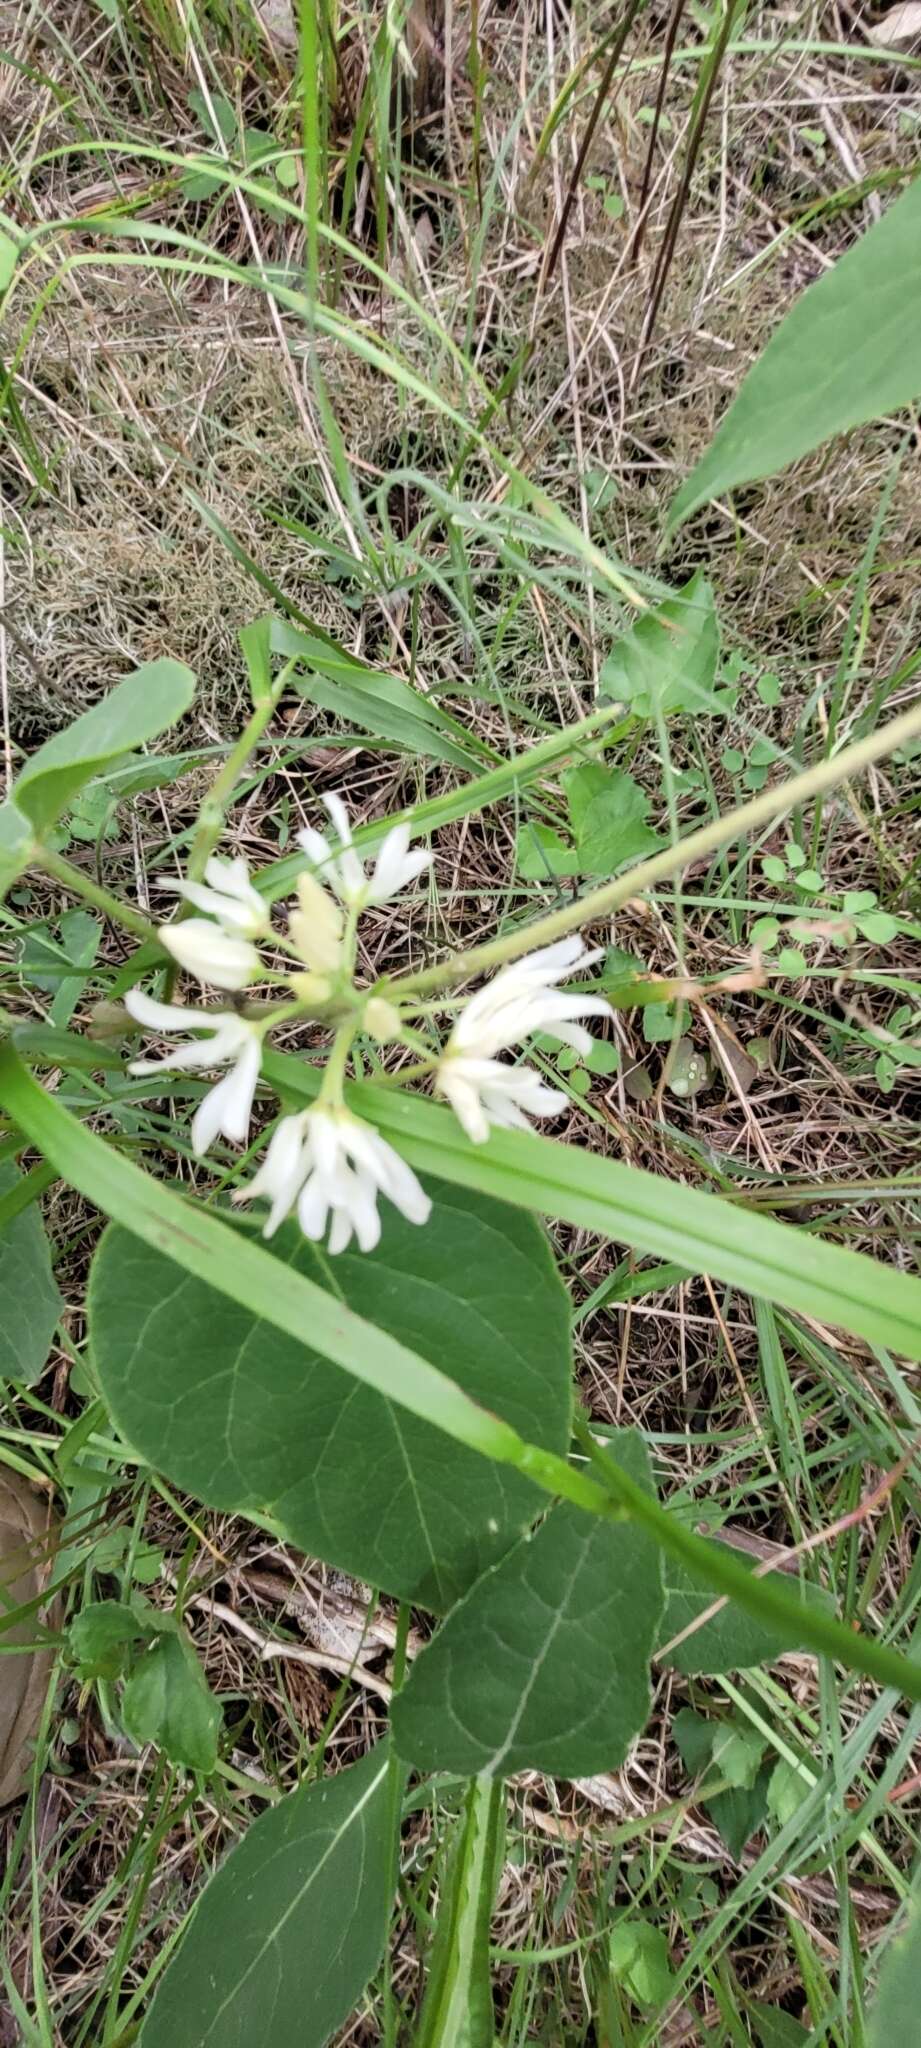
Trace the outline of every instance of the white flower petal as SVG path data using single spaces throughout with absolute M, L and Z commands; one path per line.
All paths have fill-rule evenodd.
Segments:
M 260 962 L 258 952 L 248 940 L 230 935 L 206 919 L 194 918 L 159 928 L 161 942 L 186 972 L 215 987 L 233 990 L 243 988 L 259 970 Z
M 334 1208 L 327 1249 L 331 1255 L 336 1256 L 346 1249 L 352 1237 L 352 1219 L 350 1213 L 344 1208 Z
M 148 1029 L 166 1033 L 176 1030 L 186 1030 L 200 1021 L 208 1021 L 206 1013 L 196 1012 L 193 1008 L 175 1004 L 163 1004 L 136 988 L 131 988 L 124 996 L 125 1007 L 133 1018 Z
M 315 867 L 329 867 L 333 862 L 333 854 L 327 839 L 313 828 L 308 826 L 299 831 L 296 836 L 298 844 Z

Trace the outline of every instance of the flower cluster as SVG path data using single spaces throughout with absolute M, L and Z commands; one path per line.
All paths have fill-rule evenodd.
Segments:
M 247 1144 L 266 1031 L 282 1015 L 322 1013 L 335 1033 L 331 1058 L 316 1105 L 278 1121 L 258 1172 L 233 1200 L 265 1199 L 270 1204 L 263 1232 L 268 1238 L 293 1211 L 305 1235 L 340 1253 L 355 1239 L 362 1253 L 380 1240 L 379 1197 L 384 1196 L 414 1225 L 427 1221 L 431 1202 L 410 1167 L 374 1128 L 348 1111 L 342 1099 L 342 1070 L 352 1041 L 361 1027 L 377 1040 L 414 1038 L 391 992 L 360 991 L 354 984 L 357 917 L 367 908 L 385 904 L 426 870 L 432 855 L 410 846 L 409 827 L 400 824 L 387 831 L 370 873 L 354 847 L 348 815 L 339 796 L 324 799 L 339 842 L 335 845 L 312 827 L 297 836 L 308 863 L 298 878 L 285 934 L 274 932 L 267 903 L 252 882 L 245 858 L 207 860 L 203 880 L 166 883 L 201 915 L 182 917 L 159 928 L 162 944 L 185 973 L 236 998 L 234 1007 L 201 1009 L 161 1002 L 138 990 L 129 991 L 125 1005 L 137 1023 L 161 1036 L 188 1032 L 160 1060 L 138 1059 L 129 1067 L 132 1074 L 227 1069 L 198 1105 L 191 1124 L 192 1150 L 200 1157 L 221 1137 L 238 1146 Z M 602 956 L 570 936 L 508 965 L 464 1003 L 443 1049 L 423 1064 L 474 1144 L 486 1141 L 492 1125 L 528 1128 L 530 1118 L 556 1117 L 568 1104 L 565 1094 L 547 1085 L 534 1067 L 502 1058 L 538 1034 L 587 1054 L 593 1042 L 581 1019 L 610 1016 L 608 1002 L 589 990 L 559 987 Z M 266 1002 L 247 1010 L 242 991 L 267 975 L 285 984 L 281 1008 Z M 285 957 L 285 972 L 265 967 L 259 943 Z

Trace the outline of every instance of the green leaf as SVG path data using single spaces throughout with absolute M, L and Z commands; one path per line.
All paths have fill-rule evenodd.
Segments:
M 157 1990 L 141 2034 L 142 2048 L 313 2048 L 320 2048 L 348 2017 L 382 1954 L 393 1889 L 394 1814 L 387 1751 L 380 1745 L 360 1761 L 320 1781 L 307 1783 L 259 1816 L 213 1876 L 195 1908 L 186 1933 Z
M 794 2017 L 781 2008 L 772 2007 L 762 2003 L 754 2003 L 750 2009 L 759 2048 L 806 2048 L 806 2044 L 811 2038 L 811 2032 Z M 886 2048 L 894 2048 L 890 2041 Z
M 33 1385 L 44 1369 L 63 1304 L 52 1272 L 50 1250 L 38 1207 L 33 1202 L 0 1229 L 0 1376 Z M 6 1194 L 23 1183 L 13 1161 L 0 1162 L 0 1194 Z
M 904 2048 L 917 2036 L 918 2014 L 921 2007 L 921 1890 L 916 1887 L 903 1928 L 885 1949 L 876 1999 L 872 2007 L 867 2035 L 867 2048 Z
M 719 653 L 719 633 L 710 582 L 698 571 L 686 586 L 656 609 L 643 615 L 613 649 L 600 672 L 600 694 L 627 704 L 636 715 L 646 718 L 686 711 L 696 715 L 720 713 L 725 707 L 714 687 Z
M 86 978 L 85 972 L 72 969 L 87 970 L 94 962 L 101 938 L 101 928 L 97 918 L 82 909 L 72 909 L 61 916 L 56 940 L 46 926 L 34 925 L 27 931 L 20 954 L 19 966 L 25 980 L 53 996 L 49 1021 L 58 1028 L 69 1022 L 82 993 Z
M 222 1723 L 222 1710 L 209 1689 L 195 1650 L 182 1630 L 160 1634 L 138 1660 L 125 1686 L 120 1711 L 126 1732 L 137 1744 L 155 1743 L 172 1762 L 203 1772 L 212 1770 L 216 1761 L 218 1737 Z
M 632 1918 L 620 1921 L 613 1929 L 610 1938 L 610 1954 L 612 1973 L 625 1987 L 632 1999 L 640 2006 L 661 2008 L 669 2003 L 677 1988 L 677 1979 L 671 1968 L 668 1944 L 663 1931 L 645 1919 Z
M 579 860 L 579 871 L 586 875 L 608 877 L 633 860 L 659 846 L 660 840 L 647 823 L 650 802 L 640 786 L 625 772 L 590 763 L 569 771 L 563 779 Z
M 767 1802 L 769 1810 L 781 1826 L 785 1826 L 799 1811 L 808 1788 L 808 1781 L 796 1767 L 781 1757 L 772 1770 L 767 1789 Z
M 762 1737 L 745 1722 L 729 1720 L 719 1723 L 713 1738 L 712 1757 L 715 1770 L 732 1788 L 749 1789 L 754 1783 L 761 1765 L 765 1745 Z
M 744 1752 L 743 1780 L 735 1787 L 707 1797 L 705 1784 L 701 1789 L 700 1802 L 733 1857 L 738 1861 L 747 1842 L 764 1821 L 767 1809 L 767 1790 L 770 1779 L 770 1766 L 759 1768 L 764 1742 L 740 1722 L 710 1722 L 688 1709 L 681 1709 L 674 1718 L 673 1733 L 685 1767 L 692 1779 L 725 1777 L 727 1751 L 731 1768 L 735 1745 L 741 1742 Z
M 521 1534 L 541 1502 L 522 1476 L 489 1464 L 368 1387 L 362 1387 L 308 1345 L 309 1317 L 295 1340 L 116 1226 L 106 1232 L 94 1260 L 88 1296 L 93 1353 L 104 1394 L 123 1433 L 173 1482 L 215 1508 L 237 1512 L 269 1511 L 299 1548 L 403 1597 L 442 1611 Z M 391 1210 L 380 1247 L 374 1254 L 346 1253 L 332 1262 L 291 1224 L 273 1242 L 269 1272 L 302 1274 L 332 1299 L 431 1356 L 468 1392 L 536 1439 L 562 1452 L 568 1442 L 570 1363 L 567 1302 L 541 1231 L 526 1215 L 478 1196 L 434 1188 L 434 1212 L 423 1231 Z
M 6 215 L 0 215 L 0 298 L 4 294 L 13 278 L 19 253 L 19 234 L 13 222 Z
M 429 698 L 397 677 L 374 670 L 333 643 L 303 631 L 288 620 L 272 619 L 270 633 L 272 650 L 288 659 L 297 658 L 313 673 L 308 677 L 294 676 L 295 686 L 312 702 L 359 729 L 391 741 L 418 757 L 444 760 L 463 769 L 483 765 L 484 759 L 495 759 L 494 754 Z
M 914 183 L 855 244 L 796 301 L 749 372 L 709 448 L 673 501 L 669 523 L 671 531 L 704 503 L 744 483 L 774 475 L 830 437 L 910 403 L 921 391 L 921 354 L 916 343 L 921 324 L 921 273 L 916 256 L 921 228 L 921 178 Z
M 665 1648 L 713 1604 L 713 1590 L 676 1558 L 666 1562 L 666 1605 L 658 1640 L 662 1646 L 657 1653 L 668 1665 L 689 1675 L 718 1675 L 774 1661 L 782 1652 L 803 1647 L 796 1633 L 770 1627 L 731 1601 L 673 1648 Z M 782 1580 L 785 1590 L 797 1597 L 807 1611 L 833 1612 L 833 1602 L 821 1589 L 783 1573 Z M 743 1557 L 736 1560 L 752 1571 L 754 1562 Z
M 662 1605 L 661 1555 L 645 1533 L 629 1523 L 594 1523 L 568 1505 L 560 1505 L 473 1587 L 415 1661 L 408 1681 L 393 1703 L 393 1730 L 398 1752 L 417 1768 L 494 1776 L 530 1768 L 570 1778 L 617 1767 L 648 1715 L 650 1699 L 648 1667 Z M 613 1453 L 634 1478 L 650 1490 L 650 1466 L 645 1444 L 635 1431 L 625 1431 L 612 1442 Z
M 44 744 L 25 766 L 13 790 L 14 803 L 40 834 L 62 814 L 77 791 L 112 760 L 158 736 L 187 710 L 194 696 L 195 677 L 185 665 L 166 657 L 144 664 L 107 693 L 94 707 Z
M 148 1638 L 150 1630 L 141 1616 L 129 1606 L 115 1599 L 88 1603 L 72 1620 L 67 1631 L 68 1648 L 80 1679 L 87 1682 L 95 1679 L 114 1680 L 127 1668 L 134 1645 Z
M 528 820 L 519 829 L 516 842 L 516 864 L 519 873 L 527 880 L 544 881 L 552 877 L 579 875 L 581 871 L 580 857 L 576 849 L 564 841 L 558 833 L 538 821 Z
M 28 820 L 10 798 L 0 804 L 0 903 L 4 900 L 10 889 L 28 865 L 32 851 L 34 836 Z

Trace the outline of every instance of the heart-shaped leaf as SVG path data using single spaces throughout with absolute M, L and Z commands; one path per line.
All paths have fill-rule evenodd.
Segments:
M 399 1753 L 419 1769 L 495 1775 L 530 1768 L 571 1778 L 616 1767 L 650 1711 L 649 1665 L 662 1607 L 661 1553 L 652 1539 L 630 1522 L 595 1521 L 569 1505 L 560 1505 L 472 1588 L 415 1662 L 408 1682 L 393 1703 L 393 1730 Z M 651 1491 L 649 1457 L 642 1438 L 627 1430 L 611 1440 L 611 1455 Z
M 442 1611 L 516 1540 L 540 1506 L 540 1494 L 519 1474 L 487 1461 L 350 1376 L 311 1348 L 265 1322 L 118 1227 L 111 1227 L 96 1252 L 90 1288 L 91 1339 L 104 1393 L 122 1430 L 153 1464 L 208 1504 L 233 1511 L 269 1511 L 297 1546 L 401 1596 Z M 564 1450 L 569 1438 L 570 1357 L 566 1298 L 541 1229 L 528 1216 L 479 1195 L 438 1187 L 427 1227 L 418 1230 L 391 1210 L 379 1250 L 330 1259 L 290 1225 L 272 1244 L 278 1256 L 370 1321 L 433 1360 L 467 1392 L 548 1448 Z

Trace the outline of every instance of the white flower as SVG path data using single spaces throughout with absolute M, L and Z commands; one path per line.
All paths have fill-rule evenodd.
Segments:
M 559 1114 L 568 1101 L 564 1093 L 546 1086 L 533 1068 L 508 1066 L 495 1057 L 537 1031 L 570 1046 L 585 1057 L 594 1042 L 579 1018 L 612 1015 L 611 1007 L 603 997 L 577 992 L 560 992 L 556 983 L 576 970 L 590 966 L 602 957 L 603 949 L 588 950 L 578 936 L 566 938 L 510 964 L 468 1001 L 456 1022 L 436 1071 L 436 1087 L 447 1099 L 472 1142 L 485 1142 L 491 1123 L 527 1128 L 528 1116 L 544 1117 Z
M 353 845 L 348 814 L 341 798 L 332 792 L 323 798 L 339 837 L 339 851 L 333 852 L 325 836 L 308 826 L 298 834 L 298 842 L 315 867 L 322 867 L 324 875 L 343 904 L 352 909 L 383 905 L 412 881 L 430 864 L 431 854 L 423 848 L 410 852 L 410 829 L 405 823 L 392 827 L 382 842 L 373 871 L 369 877 Z
M 202 1098 L 191 1125 L 192 1148 L 198 1157 L 205 1153 L 220 1133 L 236 1144 L 246 1142 L 261 1060 L 262 1032 L 258 1024 L 231 1011 L 195 1011 L 176 1005 L 161 1004 L 137 989 L 127 992 L 124 1001 L 130 1015 L 147 1028 L 161 1034 L 196 1029 L 208 1032 L 208 1038 L 186 1040 L 174 1046 L 164 1060 L 139 1059 L 130 1063 L 129 1072 L 138 1077 L 169 1070 L 188 1071 L 229 1065 L 230 1071 Z
M 158 935 L 161 942 L 181 967 L 196 978 L 217 988 L 234 991 L 244 987 L 260 967 L 260 956 L 249 939 L 232 935 L 207 918 L 192 918 L 158 928 Z
M 248 1187 L 234 1194 L 235 1202 L 265 1195 L 271 1204 L 263 1235 L 270 1237 L 295 1204 L 301 1228 L 312 1241 L 323 1238 L 329 1221 L 328 1251 L 334 1255 L 345 1249 L 354 1234 L 362 1251 L 373 1250 L 382 1232 L 377 1206 L 379 1194 L 385 1194 L 412 1224 L 426 1223 L 432 1205 L 412 1170 L 376 1131 L 344 1109 L 318 1106 L 282 1120 L 274 1132 L 261 1168 Z
M 343 915 L 339 905 L 311 874 L 305 871 L 297 879 L 298 908 L 289 913 L 289 935 L 300 957 L 311 972 L 321 974 L 336 973 L 341 965 L 342 951 Z
M 267 904 L 252 884 L 246 859 L 241 856 L 228 860 L 213 855 L 207 860 L 204 871 L 205 883 L 181 879 L 163 879 L 158 886 L 179 894 L 196 908 L 213 917 L 226 932 L 250 939 L 265 935 L 270 927 Z
M 448 1051 L 440 1064 L 436 1079 L 438 1090 L 445 1096 L 467 1135 L 475 1143 L 486 1142 L 491 1124 L 528 1129 L 528 1116 L 540 1118 L 559 1115 L 567 1106 L 568 1099 L 564 1093 L 545 1084 L 536 1070 L 526 1065 L 516 1066 L 496 1059 L 478 1058 Z

